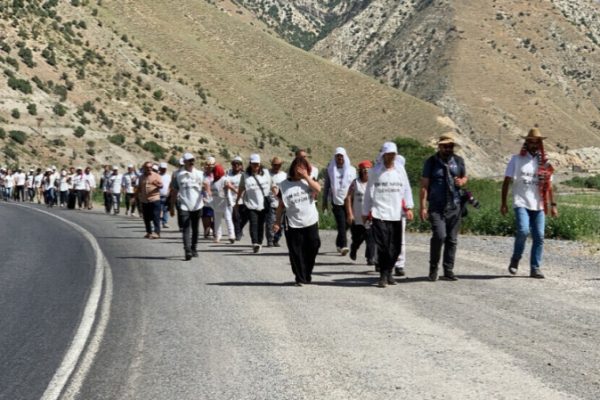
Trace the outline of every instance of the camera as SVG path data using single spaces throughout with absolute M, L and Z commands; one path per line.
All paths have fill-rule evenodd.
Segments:
M 480 202 L 473 196 L 472 192 L 469 191 L 465 189 L 461 189 L 460 193 L 461 201 L 462 204 L 468 203 L 469 204 L 475 208 L 478 209 L 480 208 Z

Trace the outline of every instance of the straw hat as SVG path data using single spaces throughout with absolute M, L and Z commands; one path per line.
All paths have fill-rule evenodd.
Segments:
M 541 133 L 539 129 L 537 128 L 534 128 L 530 129 L 527 135 L 528 136 L 521 136 L 523 139 L 528 140 L 543 140 L 547 138 L 547 137 L 541 135 Z
M 439 145 L 452 144 L 457 145 L 455 134 L 452 132 L 447 132 L 440 135 L 440 136 L 437 143 Z

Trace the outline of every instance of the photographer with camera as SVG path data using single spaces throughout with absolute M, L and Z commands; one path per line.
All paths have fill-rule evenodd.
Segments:
M 436 281 L 438 277 L 438 267 L 441 256 L 442 246 L 444 246 L 443 263 L 444 275 L 440 279 L 452 281 L 458 280 L 453 273 L 458 233 L 462 217 L 462 211 L 463 205 L 460 190 L 468 182 L 464 160 L 460 157 L 454 154 L 454 149 L 457 144 L 453 133 L 446 133 L 441 135 L 437 143 L 438 147 L 438 152 L 426 160 L 422 173 L 420 195 L 420 219 L 425 220 L 429 219 L 432 229 L 432 237 L 430 241 L 430 258 L 429 281 Z

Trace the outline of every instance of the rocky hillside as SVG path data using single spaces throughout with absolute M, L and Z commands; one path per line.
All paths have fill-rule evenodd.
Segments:
M 600 4 L 595 0 L 556 0 L 534 1 L 496 0 L 488 2 L 477 2 L 462 0 L 374 0 L 357 2 L 335 1 L 290 1 L 287 13 L 264 13 L 280 2 L 273 0 L 242 1 L 255 14 L 258 6 L 262 7 L 259 17 L 278 32 L 295 23 L 293 31 L 302 30 L 313 34 L 317 41 L 311 44 L 312 51 L 337 63 L 373 76 L 382 82 L 437 105 L 456 122 L 464 140 L 472 141 L 500 165 L 505 153 L 517 150 L 519 135 L 535 124 L 552 138 L 548 143 L 558 164 L 578 164 L 600 166 L 600 156 L 594 148 L 600 146 L 600 93 L 597 81 L 600 76 Z
M 412 136 L 426 142 L 453 124 L 438 108 L 358 74 L 290 46 L 273 36 L 272 29 L 231 2 L 184 0 L 172 3 L 156 0 L 133 1 L 83 0 L 11 0 L 0 2 L 0 64 L 3 74 L 0 84 L 0 163 L 11 166 L 125 163 L 151 158 L 175 162 L 183 150 L 205 155 L 214 154 L 224 162 L 234 154 L 258 151 L 266 157 L 273 155 L 288 157 L 296 147 L 308 147 L 318 165 L 324 165 L 335 145 L 346 144 L 354 157 L 372 158 L 382 141 L 397 136 Z

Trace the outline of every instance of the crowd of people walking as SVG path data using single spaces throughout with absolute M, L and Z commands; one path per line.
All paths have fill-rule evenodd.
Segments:
M 183 154 L 176 169 L 169 174 L 167 163 L 146 162 L 138 169 L 131 163 L 123 173 L 117 165 L 105 166 L 97 181 L 90 168 L 77 167 L 59 170 L 55 167 L 27 171 L 0 168 L 0 196 L 5 201 L 26 201 L 71 209 L 93 209 L 94 190 L 101 191 L 105 213 L 120 214 L 123 207 L 125 216 L 142 217 L 147 239 L 159 239 L 162 229 L 169 228 L 170 218 L 175 218 L 182 236 L 185 261 L 199 256 L 198 247 L 201 225 L 204 237 L 219 243 L 225 235 L 230 243 L 241 240 L 245 226 L 249 225 L 252 252 L 259 253 L 266 240 L 266 247 L 279 247 L 281 238 L 285 236 L 295 283 L 300 286 L 311 283 L 313 270 L 320 247 L 318 200 L 324 213 L 331 209 L 337 229 L 335 245 L 339 254 L 356 260 L 361 246 L 365 244 L 365 261 L 379 272 L 378 286 L 396 285 L 394 276 L 405 276 L 406 248 L 406 223 L 413 219 L 414 200 L 403 157 L 394 142 L 385 142 L 374 161 L 363 160 L 354 167 L 345 148 L 337 147 L 323 172 L 321 185 L 317 168 L 310 163 L 306 151 L 298 149 L 286 172 L 280 157 L 270 159 L 270 168 L 265 166 L 259 154 L 251 154 L 246 167 L 241 156 L 235 156 L 227 167 L 208 156 L 200 169 L 196 167 L 196 157 L 190 153 Z M 429 281 L 437 281 L 440 261 L 443 271 L 439 279 L 457 281 L 454 269 L 458 233 L 466 204 L 463 189 L 468 181 L 464 159 L 453 152 L 458 145 L 454 133 L 439 136 L 436 151 L 423 165 L 419 191 L 419 217 L 431 223 L 432 234 L 430 242 Z M 558 214 L 552 191 L 552 167 L 548 162 L 543 147 L 544 136 L 534 127 L 525 138 L 521 152 L 511 158 L 505 173 L 500 213 L 507 214 L 509 186 L 513 183 L 513 203 L 517 225 L 514 248 L 508 270 L 516 275 L 527 237 L 532 232 L 533 243 L 530 261 L 530 277 L 543 278 L 541 270 L 545 213 Z

